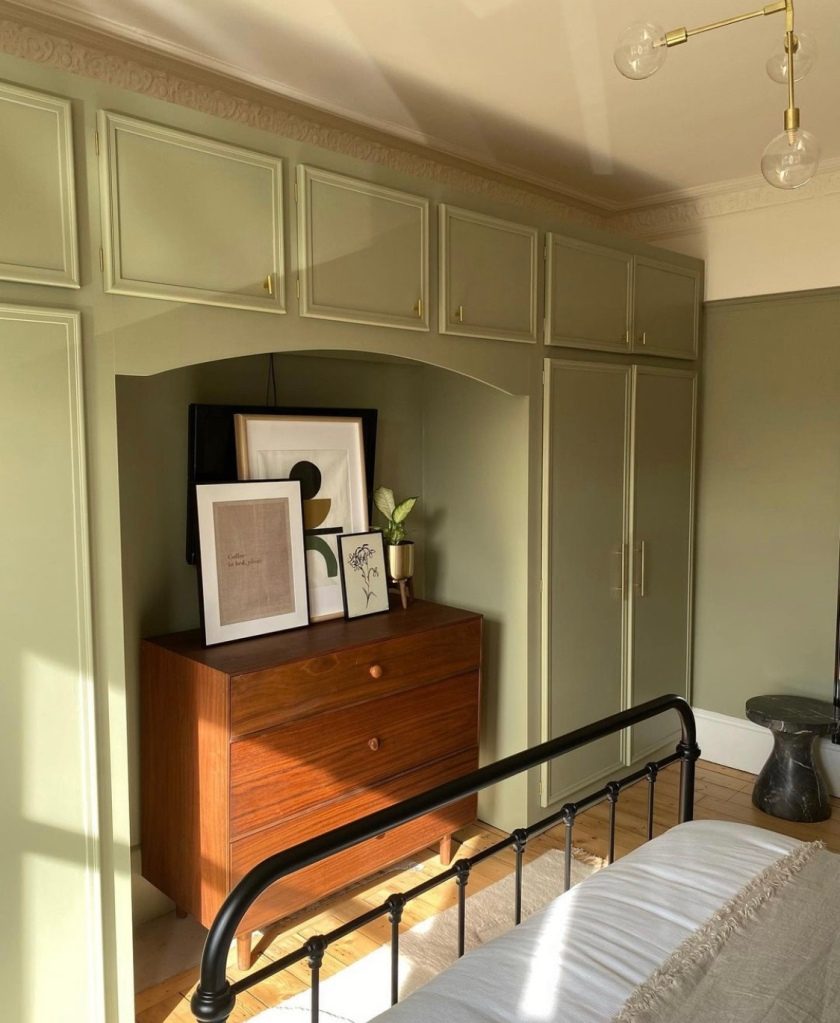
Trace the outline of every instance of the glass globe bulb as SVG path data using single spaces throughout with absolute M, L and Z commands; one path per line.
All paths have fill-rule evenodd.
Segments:
M 791 131 L 784 131 L 772 139 L 765 149 L 761 161 L 762 173 L 769 184 L 782 189 L 795 189 L 807 183 L 815 175 L 820 155 L 820 147 L 815 137 L 809 131 L 799 128 Z
M 614 62 L 620 73 L 629 79 L 638 80 L 648 78 L 661 68 L 667 55 L 664 30 L 655 24 L 647 23 L 638 23 L 627 28 L 619 38 L 614 54 Z
M 798 44 L 794 52 L 794 81 L 797 82 L 804 78 L 815 66 L 818 51 L 816 41 L 808 32 L 796 32 L 796 38 Z M 768 59 L 766 67 L 769 77 L 775 82 L 786 85 L 788 81 L 788 75 L 789 57 L 784 45 L 779 52 L 775 53 Z

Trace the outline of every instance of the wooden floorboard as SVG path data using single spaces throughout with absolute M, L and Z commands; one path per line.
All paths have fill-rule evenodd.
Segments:
M 361 912 L 380 904 L 388 894 L 414 886 L 441 869 L 435 849 L 428 849 L 416 857 L 406 869 L 389 872 L 345 895 L 335 897 L 313 911 L 301 913 L 265 935 L 257 947 L 254 968 L 282 957 L 313 934 L 329 932 Z M 698 762 L 695 804 L 695 819 L 723 819 L 752 824 L 806 841 L 822 840 L 831 851 L 840 852 L 840 814 L 821 824 L 798 824 L 767 816 L 751 804 L 754 775 L 702 761 Z M 136 1023 L 194 1023 L 188 1002 L 198 978 L 197 965 L 136 994 Z M 309 967 L 302 963 L 263 982 L 238 997 L 231 1023 L 239 1023 L 307 988 Z M 622 793 L 617 804 L 615 854 L 617 859 L 643 844 L 647 835 L 647 781 Z M 328 977 L 389 941 L 390 924 L 381 918 L 331 946 L 325 958 L 321 976 Z M 606 857 L 609 845 L 609 808 L 603 804 L 581 813 L 574 824 L 574 845 L 597 856 Z M 679 766 L 675 764 L 661 772 L 656 785 L 655 834 L 660 834 L 677 822 Z M 452 904 L 456 896 L 450 884 L 425 894 L 405 909 L 404 922 L 407 928 L 435 915 Z M 471 894 L 513 871 L 513 852 L 507 851 L 472 868 L 470 883 Z M 455 855 L 468 856 L 498 840 L 500 831 L 477 823 L 459 833 L 462 843 Z M 548 848 L 564 845 L 564 825 L 529 843 L 527 857 L 534 857 Z M 231 981 L 244 975 L 237 967 L 233 948 L 227 969 Z M 144 929 L 139 927 L 134 940 L 142 946 Z M 832 805 L 840 808 L 840 799 L 831 798 Z

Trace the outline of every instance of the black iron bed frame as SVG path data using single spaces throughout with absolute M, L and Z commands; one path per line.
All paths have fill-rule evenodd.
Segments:
M 680 761 L 679 822 L 693 819 L 695 763 L 700 755 L 693 712 L 683 697 L 663 696 L 518 753 L 267 858 L 248 872 L 228 895 L 210 929 L 202 956 L 199 983 L 190 1003 L 194 1015 L 201 1023 L 227 1023 L 238 994 L 306 958 L 311 974 L 311 1021 L 319 1021 L 319 977 L 324 955 L 329 945 L 386 914 L 391 924 L 391 1004 L 398 1001 L 399 926 L 406 903 L 454 877 L 458 890 L 458 956 L 464 954 L 466 890 L 472 866 L 509 847 L 515 851 L 515 890 L 514 925 L 521 920 L 522 868 L 526 842 L 561 822 L 565 825 L 565 864 L 564 891 L 570 887 L 573 827 L 577 814 L 605 801 L 609 804 L 609 863 L 614 857 L 617 802 L 621 791 L 646 779 L 648 783 L 647 839 L 653 838 L 655 784 L 660 770 Z M 680 716 L 681 736 L 675 752 L 599 789 L 576 802 L 571 802 L 529 827 L 521 828 L 469 858 L 460 859 L 440 873 L 405 892 L 391 894 L 385 902 L 324 935 L 314 935 L 297 950 L 231 984 L 226 977 L 227 956 L 238 926 L 249 908 L 268 886 L 300 869 L 402 824 L 625 728 L 672 710 Z

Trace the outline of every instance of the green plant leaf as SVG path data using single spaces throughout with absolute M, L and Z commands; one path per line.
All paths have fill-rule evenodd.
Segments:
M 390 521 L 395 510 L 395 500 L 393 492 L 390 488 L 380 486 L 374 492 L 373 498 L 375 506 Z
M 416 497 L 411 497 L 401 501 L 395 508 L 392 516 L 394 523 L 402 523 L 407 517 L 413 508 L 418 498 Z

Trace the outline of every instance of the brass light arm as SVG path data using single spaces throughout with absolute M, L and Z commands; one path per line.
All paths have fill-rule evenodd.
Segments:
M 725 27 L 756 18 L 782 12 L 787 12 L 788 31 L 792 33 L 793 15 L 793 0 L 776 0 L 776 2 L 766 5 L 762 8 L 705 25 L 690 29 L 683 27 L 667 32 L 662 40 L 657 41 L 654 45 L 671 47 L 687 42 L 689 38 L 706 32 Z

